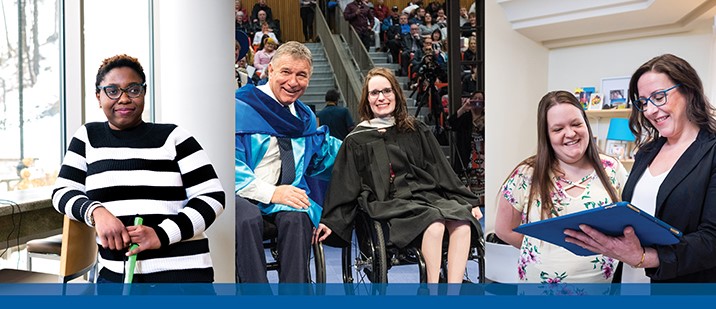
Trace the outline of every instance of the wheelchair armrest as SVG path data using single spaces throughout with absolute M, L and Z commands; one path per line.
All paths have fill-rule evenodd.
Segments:
M 491 233 L 486 236 L 486 242 L 491 243 L 502 244 L 507 245 L 509 244 L 499 238 L 496 234 L 497 233 Z

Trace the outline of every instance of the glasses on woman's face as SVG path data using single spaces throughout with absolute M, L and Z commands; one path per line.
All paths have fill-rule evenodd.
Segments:
M 648 98 L 642 97 L 638 98 L 634 105 L 635 108 L 640 111 L 643 112 L 649 102 L 656 107 L 660 107 L 667 103 L 667 93 L 671 90 L 677 88 L 681 84 L 677 84 L 667 89 L 658 91 L 651 94 Z
M 109 98 L 113 100 L 118 100 L 121 96 L 123 92 L 126 93 L 129 98 L 136 98 L 142 95 L 146 84 L 133 83 L 125 88 L 121 88 L 115 85 L 99 86 L 96 88 L 99 90 L 103 90 L 107 96 Z
M 370 98 L 371 97 L 376 98 L 382 93 L 384 97 L 392 96 L 393 92 L 392 88 L 384 88 L 386 89 L 378 90 L 373 90 L 369 91 Z

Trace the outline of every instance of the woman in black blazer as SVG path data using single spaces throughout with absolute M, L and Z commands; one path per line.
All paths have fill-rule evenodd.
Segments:
M 704 94 L 701 79 L 690 64 L 677 56 L 666 54 L 654 58 L 639 67 L 631 77 L 628 94 L 633 106 L 630 118 L 630 127 L 633 133 L 643 138 L 637 140 L 638 153 L 622 195 L 623 200 L 629 201 L 681 231 L 683 235 L 680 242 L 674 245 L 642 247 L 632 228 L 627 226 L 622 236 L 616 237 L 607 236 L 589 227 L 584 227 L 580 231 L 566 230 L 567 240 L 590 250 L 615 258 L 632 267 L 624 267 L 625 274 L 635 268 L 644 268 L 644 273 L 653 282 L 716 282 L 716 124 L 715 111 Z

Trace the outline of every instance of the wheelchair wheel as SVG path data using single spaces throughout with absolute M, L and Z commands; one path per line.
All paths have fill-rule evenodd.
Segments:
M 313 245 L 313 252 L 311 256 L 309 264 L 312 262 L 313 266 L 309 265 L 309 274 L 311 283 L 315 284 L 315 295 L 326 295 L 326 273 L 325 256 L 322 243 L 317 243 Z
M 306 266 L 308 270 L 310 283 L 315 283 L 326 284 L 326 271 L 325 256 L 322 243 L 312 244 L 312 251 L 308 263 Z M 270 256 L 274 259 L 270 260 L 267 260 L 267 271 L 278 271 L 280 263 L 278 257 L 278 250 L 275 237 L 264 242 L 264 247 L 269 250 Z
M 347 292 L 352 295 L 353 294 L 364 292 L 372 294 L 384 294 L 385 289 L 385 285 L 388 281 L 387 274 L 387 259 L 384 236 L 381 224 L 377 221 L 369 220 L 366 215 L 357 215 L 355 223 L 355 228 L 350 247 L 343 248 L 342 253 L 343 280 L 346 285 Z
M 312 268 L 309 267 L 311 273 L 311 277 L 312 283 L 326 283 L 326 272 L 325 257 L 322 244 L 321 243 L 313 244 L 313 253 L 311 257 L 312 262 L 314 267 Z
M 463 280 L 464 282 L 481 283 L 481 284 L 486 282 L 485 273 L 485 241 L 483 238 L 479 238 L 479 242 L 477 246 L 470 249 L 470 254 L 468 258 L 468 263 L 464 278 Z
M 485 283 L 486 280 L 485 275 L 485 243 L 484 239 L 480 237 L 476 246 L 472 246 L 470 249 L 466 267 L 463 279 L 463 283 Z M 447 248 L 444 248 L 441 264 L 439 283 L 447 283 L 447 270 L 448 266 L 447 259 Z M 426 282 L 421 279 L 421 284 Z

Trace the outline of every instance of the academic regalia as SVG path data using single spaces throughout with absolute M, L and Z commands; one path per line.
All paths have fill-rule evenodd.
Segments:
M 323 198 L 322 181 L 329 181 L 334 156 L 342 141 L 330 136 L 326 126 L 317 127 L 316 117 L 307 105 L 298 100 L 293 103 L 297 116 L 292 115 L 290 111 L 282 108 L 278 102 L 254 86 L 247 85 L 236 90 L 235 121 L 235 191 L 238 192 L 257 180 L 254 170 L 268 150 L 270 137 L 291 137 L 294 154 L 295 170 L 295 179 L 291 185 L 304 190 L 309 196 L 310 205 L 308 209 L 296 209 L 287 205 L 276 203 L 257 203 L 262 213 L 266 215 L 281 211 L 298 211 L 307 212 L 314 225 L 318 226 L 322 209 L 320 203 Z
M 438 220 L 448 219 L 455 220 L 469 220 L 473 227 L 473 240 L 482 237 L 482 230 L 478 221 L 471 215 L 472 206 L 478 204 L 478 198 L 463 185 L 452 169 L 430 129 L 423 122 L 416 121 L 416 131 L 400 133 L 394 124 L 394 120 L 390 118 L 365 121 L 358 125 L 345 139 L 334 164 L 333 173 L 324 208 L 324 215 L 321 222 L 327 225 L 346 244 L 350 239 L 357 207 L 356 200 L 371 218 L 387 222 L 389 227 L 388 240 L 399 247 L 405 247 L 418 238 L 429 225 Z M 340 241 L 334 237 L 328 243 Z

